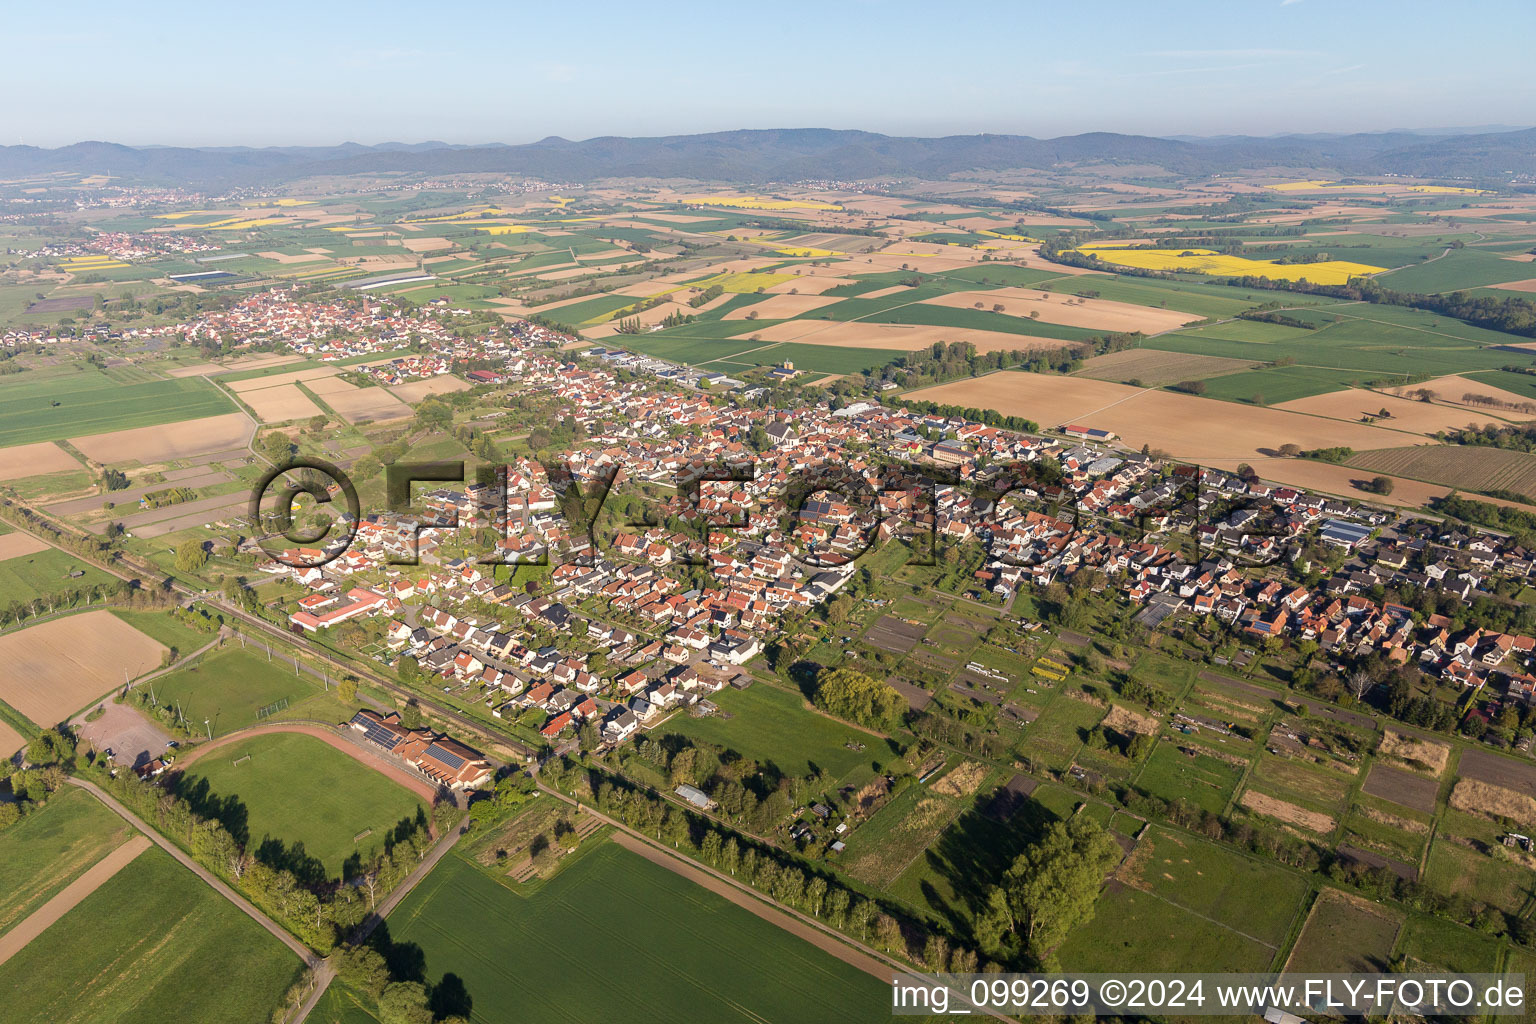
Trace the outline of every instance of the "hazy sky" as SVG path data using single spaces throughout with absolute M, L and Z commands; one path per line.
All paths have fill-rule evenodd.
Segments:
M 55 146 L 88 139 L 136 144 L 265 145 L 400 141 L 525 142 L 545 137 L 677 134 L 740 128 L 833 127 L 916 135 L 992 132 L 1047 136 L 1105 131 L 1163 135 L 1375 130 L 1536 122 L 1536 77 L 1530 74 L 1530 48 L 1536 41 L 1536 1 L 1480 0 L 1452 4 L 1399 0 L 1112 0 L 889 2 L 659 3 L 311 2 L 111 4 L 79 0 L 63 5 L 0 0 L 6 39 L 0 66 L 0 142 Z

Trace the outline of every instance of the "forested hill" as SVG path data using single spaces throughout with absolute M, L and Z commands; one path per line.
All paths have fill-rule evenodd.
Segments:
M 575 142 L 553 137 L 525 145 L 453 146 L 441 143 L 255 148 L 131 147 L 101 142 L 85 142 L 55 149 L 20 146 L 0 147 L 0 178 L 65 170 L 179 184 L 268 184 L 320 174 L 400 172 L 436 175 L 465 172 L 495 172 L 554 180 L 581 181 L 615 177 L 688 178 L 729 182 L 793 181 L 816 178 L 850 180 L 892 175 L 932 178 L 1018 169 L 1060 169 L 1089 165 L 1157 166 L 1174 173 L 1195 175 L 1259 168 L 1294 168 L 1330 174 L 1391 174 L 1500 181 L 1536 173 L 1536 129 L 1435 136 L 1400 132 L 1333 136 L 1251 137 L 1181 140 L 1103 133 L 1042 139 L 1001 134 L 906 139 L 859 131 L 785 129 L 646 138 L 604 137 Z

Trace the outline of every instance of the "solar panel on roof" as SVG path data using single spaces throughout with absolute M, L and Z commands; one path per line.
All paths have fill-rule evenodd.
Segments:
M 464 758 L 457 754 L 447 750 L 435 743 L 428 746 L 428 752 L 438 760 L 456 771 L 463 768 L 466 763 Z
M 365 739 L 388 750 L 393 749 L 400 741 L 400 737 L 395 731 L 376 721 L 359 713 L 353 720 L 354 725 L 361 725 Z

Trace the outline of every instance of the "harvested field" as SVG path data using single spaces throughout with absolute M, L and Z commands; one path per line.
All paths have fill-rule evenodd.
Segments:
M 1336 825 L 1335 819 L 1323 813 L 1311 811 L 1294 804 L 1248 789 L 1238 801 L 1243 806 L 1259 814 L 1321 834 L 1331 833 Z
M 244 412 L 236 413 L 70 439 L 71 444 L 90 459 L 105 464 L 136 462 L 148 464 L 238 448 L 248 443 L 255 426 Z
M 80 463 L 53 442 L 40 442 L 31 444 L 19 445 L 0 449 L 0 480 L 9 481 L 28 477 L 75 470 L 82 468 Z
M 1476 413 L 1460 407 L 1415 401 L 1366 389 L 1348 388 L 1341 391 L 1307 397 L 1277 404 L 1274 408 L 1356 422 L 1364 416 L 1377 417 L 1383 409 L 1392 414 L 1377 421 L 1382 426 L 1429 435 L 1444 430 L 1458 429 L 1474 423 L 1483 425 L 1496 418 L 1516 418 L 1510 413 Z
M 1502 757 L 1482 749 L 1469 749 L 1464 751 L 1458 763 L 1458 775 L 1465 779 L 1473 779 L 1514 790 L 1536 800 L 1536 765 L 1528 761 L 1517 761 Z
M 400 401 L 383 388 L 360 388 L 347 392 L 336 392 L 325 395 L 324 401 L 348 422 L 354 424 L 365 422 L 404 418 L 411 415 L 411 408 Z
M 745 320 L 749 313 L 756 313 L 758 317 L 766 319 L 789 319 L 802 316 L 809 312 L 841 300 L 814 294 L 795 294 L 779 293 L 747 306 L 736 308 L 723 315 L 725 320 Z
M 315 394 L 324 397 L 332 394 L 359 390 L 358 386 L 338 377 L 327 377 L 304 382 L 304 387 Z
M 453 375 L 443 374 L 394 386 L 388 389 L 395 397 L 408 404 L 413 404 L 428 396 L 467 390 L 471 387 L 469 383 Z
M 1152 445 L 1176 457 L 1197 460 L 1247 460 L 1288 442 L 1307 448 L 1345 445 L 1360 450 L 1401 441 L 1403 434 L 1362 424 L 1347 423 L 1264 407 L 1244 408 L 1238 417 L 1229 403 L 1162 391 L 1146 390 L 1092 379 L 1005 371 L 912 392 L 908 397 L 917 400 L 991 408 L 1008 415 L 1020 415 L 1050 427 L 1073 423 L 1115 431 L 1131 446 Z
M 1439 787 L 1437 781 L 1381 764 L 1374 764 L 1363 786 L 1364 792 L 1402 806 L 1428 814 L 1434 813 Z
M 26 745 L 27 741 L 24 736 L 4 722 L 0 720 L 0 758 L 8 758 Z
M 1113 705 L 1101 724 L 1106 728 L 1122 733 L 1130 734 L 1135 733 L 1150 735 L 1157 733 L 1160 723 L 1155 717 L 1139 714 L 1121 705 Z
M 1522 452 L 1483 446 L 1427 445 L 1357 452 L 1347 463 L 1352 468 L 1426 480 L 1451 487 L 1473 490 L 1500 490 L 1526 495 L 1536 502 L 1536 456 Z
M 956 798 L 967 797 L 974 793 L 989 772 L 987 766 L 973 761 L 965 761 L 930 786 L 933 791 L 945 796 Z
M 1409 766 L 1426 770 L 1437 777 L 1443 774 L 1449 761 L 1450 747 L 1445 744 L 1424 739 L 1388 729 L 1384 733 L 1378 752 L 1406 762 Z
M 1003 314 L 1063 325 L 1115 332 L 1139 332 L 1151 334 L 1175 329 L 1202 318 L 1185 312 L 1099 299 L 1081 299 L 1074 296 L 1020 287 L 1005 287 L 996 289 L 949 293 L 924 300 L 926 304 L 962 308 L 973 308 L 978 302 L 988 311 L 1001 304 Z
M 335 376 L 341 371 L 333 366 L 320 366 L 311 368 L 266 376 L 254 377 L 232 382 L 225 385 L 244 398 L 245 392 L 267 389 L 323 377 Z
M 1492 285 L 1492 287 L 1518 292 L 1530 293 L 1531 292 L 1536 292 L 1536 278 L 1532 278 Z
M 1536 799 L 1511 789 L 1474 779 L 1463 777 L 1457 781 L 1450 798 L 1450 805 L 1456 809 L 1491 817 L 1511 818 L 1524 824 L 1536 824 Z
M 1145 386 L 1158 387 L 1178 383 L 1185 380 L 1200 380 L 1229 373 L 1241 372 L 1257 365 L 1250 361 L 1223 357 L 1145 349 L 1129 349 L 1090 358 L 1074 376 L 1117 382 L 1140 380 Z
M 1244 460 L 1210 460 L 1209 467 L 1233 471 L 1240 461 L 1246 461 L 1262 479 L 1334 495 L 1361 497 L 1362 485 L 1378 474 L 1332 464 L 1307 460 L 1267 457 Z M 1402 478 L 1394 478 L 1394 493 L 1390 496 L 1368 495 L 1372 503 L 1409 507 L 1425 505 L 1433 498 L 1443 497 L 1451 492 L 1450 487 Z
M 1487 418 L 1512 419 L 1528 419 L 1530 414 L 1517 411 L 1521 406 L 1531 402 L 1528 397 L 1474 379 L 1457 375 L 1448 375 L 1419 383 L 1385 390 L 1395 395 L 1409 396 L 1410 400 L 1420 392 L 1428 391 L 1434 394 L 1434 402 L 1460 406 L 1481 415 L 1485 422 Z M 1470 395 L 1492 400 L 1492 405 L 1474 404 L 1466 399 Z
M 966 341 L 974 344 L 979 352 L 1048 349 L 1052 350 L 1078 343 L 1069 340 L 1046 338 L 992 331 L 921 325 L 880 324 L 855 321 L 840 323 L 801 320 L 776 324 L 753 334 L 765 343 L 798 341 L 803 343 L 851 348 L 866 348 L 914 351 L 930 347 L 936 342 Z
M 194 364 L 168 369 L 164 371 L 166 375 L 175 378 L 198 376 L 208 376 L 220 373 L 228 372 L 229 368 L 216 363 L 208 362 Z
M 909 652 L 926 630 L 926 626 L 913 624 L 895 617 L 887 615 L 882 617 L 873 624 L 865 635 L 865 641 L 876 647 L 895 653 L 904 653 Z
M 49 549 L 49 545 L 31 534 L 18 531 L 0 535 L 0 561 L 24 556 Z
M 8 669 L 0 679 L 0 698 L 34 723 L 47 727 L 67 719 L 71 714 L 123 684 L 124 672 L 130 678 L 158 667 L 166 648 L 107 611 L 92 611 L 43 623 L 0 637 L 0 660 Z
M 242 393 L 240 397 L 263 423 L 276 423 L 308 418 L 321 413 L 321 409 L 296 386 L 291 384 Z

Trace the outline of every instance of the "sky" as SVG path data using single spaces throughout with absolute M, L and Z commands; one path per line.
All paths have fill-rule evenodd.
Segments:
M 520 143 L 547 137 L 652 136 L 752 128 L 827 127 L 923 136 L 988 132 L 1048 137 L 1098 131 L 1153 135 L 1269 134 L 1532 124 L 1536 118 L 1536 77 L 1529 73 L 1529 48 L 1536 39 L 1536 4 L 1529 0 L 1465 0 L 1457 5 L 1406 0 L 1050 0 L 911 2 L 900 0 L 634 3 L 417 2 L 107 3 L 83 0 L 61 5 L 0 0 L 7 43 L 0 66 L 0 143 L 52 147 L 90 139 L 136 145 L 320 145 L 387 142 Z

